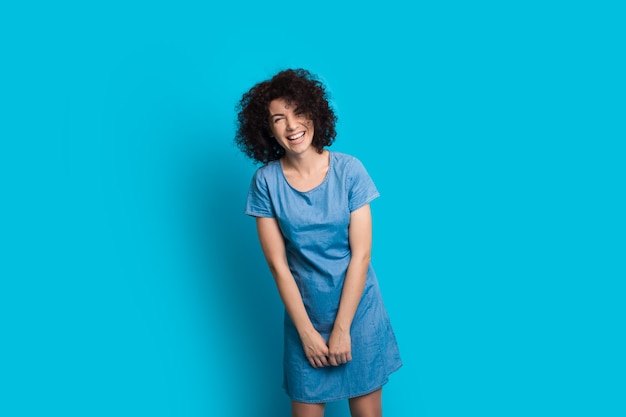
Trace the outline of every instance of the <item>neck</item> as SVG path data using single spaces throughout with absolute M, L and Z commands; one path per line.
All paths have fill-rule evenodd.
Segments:
M 282 159 L 282 163 L 283 169 L 288 169 L 296 171 L 302 175 L 306 176 L 319 170 L 321 165 L 327 164 L 329 150 L 323 150 L 321 154 L 314 150 L 312 152 L 298 155 L 285 155 Z

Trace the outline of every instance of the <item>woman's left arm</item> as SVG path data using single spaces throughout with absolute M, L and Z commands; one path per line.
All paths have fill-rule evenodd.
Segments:
M 328 342 L 329 352 L 329 361 L 331 365 L 337 366 L 352 360 L 350 330 L 352 322 L 363 292 L 368 268 L 370 262 L 372 239 L 372 224 L 370 206 L 366 204 L 350 214 L 349 241 L 351 252 L 351 259 L 346 274 L 339 306 L 333 329 Z

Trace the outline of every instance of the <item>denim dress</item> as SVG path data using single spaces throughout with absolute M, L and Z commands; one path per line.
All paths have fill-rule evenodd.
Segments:
M 328 173 L 321 184 L 306 192 L 298 191 L 288 183 L 279 161 L 273 161 L 257 170 L 252 180 L 244 212 L 250 216 L 276 218 L 283 235 L 289 267 L 301 294 L 307 313 L 317 331 L 328 341 L 335 319 L 351 254 L 348 237 L 350 214 L 380 195 L 360 160 L 342 153 L 331 152 Z M 339 366 L 313 368 L 307 360 L 297 331 L 289 315 L 285 311 L 284 322 L 284 389 L 292 400 L 309 403 L 321 403 L 368 394 L 382 387 L 388 380 L 388 376 L 402 365 L 395 337 L 383 302 L 375 273 L 370 263 L 367 272 L 365 287 L 351 326 L 352 360 Z

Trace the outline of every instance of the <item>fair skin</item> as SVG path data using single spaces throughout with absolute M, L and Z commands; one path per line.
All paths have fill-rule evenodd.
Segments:
M 364 288 L 371 249 L 371 214 L 369 204 L 350 213 L 349 242 L 352 256 L 346 273 L 339 307 L 332 331 L 328 340 L 324 339 L 314 327 L 308 315 L 298 288 L 289 268 L 283 237 L 276 219 L 272 218 L 257 218 L 257 228 L 260 242 L 270 270 L 275 279 L 280 296 L 299 334 L 306 357 L 312 367 L 339 366 L 352 360 L 350 328 Z M 305 115 L 298 112 L 297 106 L 282 99 L 276 99 L 271 102 L 269 108 L 269 123 L 271 134 L 286 152 L 280 161 L 285 176 L 292 187 L 302 191 L 307 191 L 319 185 L 325 178 L 329 168 L 329 151 L 318 152 L 311 144 L 314 132 L 313 122 Z M 381 389 L 370 394 L 350 399 L 350 409 L 353 417 L 375 417 L 381 415 Z M 322 417 L 324 412 L 324 404 L 309 404 L 292 401 L 292 417 Z
M 352 417 L 382 417 L 382 389 L 378 389 L 377 391 L 369 394 L 349 399 L 349 404 L 350 412 Z M 292 401 L 292 417 L 324 417 L 325 404 L 309 404 Z

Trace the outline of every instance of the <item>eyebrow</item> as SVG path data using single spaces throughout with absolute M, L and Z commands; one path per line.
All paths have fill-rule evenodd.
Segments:
M 271 118 L 278 116 L 284 116 L 284 114 L 280 113 L 276 113 L 278 114 L 271 114 L 270 117 Z

